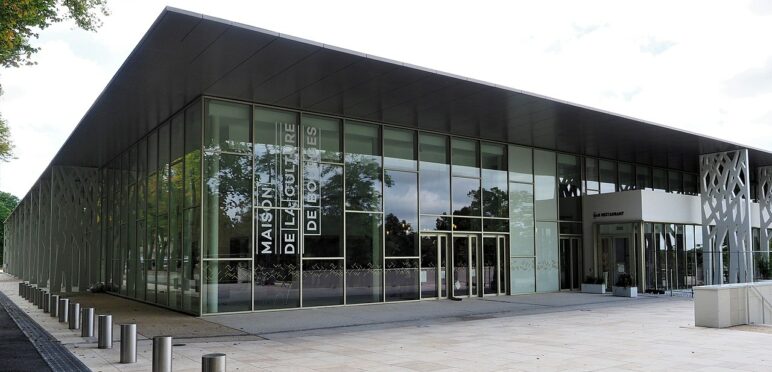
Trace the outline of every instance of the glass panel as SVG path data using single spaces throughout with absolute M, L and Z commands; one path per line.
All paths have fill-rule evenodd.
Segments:
M 453 165 L 452 172 L 454 176 L 480 177 L 480 170 L 478 166 L 478 144 L 476 141 L 457 138 L 451 138 L 452 152 L 451 156 Z
M 556 157 L 554 152 L 534 150 L 534 161 L 535 181 L 534 185 L 535 207 L 535 218 L 539 220 L 553 220 L 557 219 L 556 171 Z
M 452 224 L 451 217 L 435 216 L 425 216 L 421 215 L 420 218 L 420 231 L 448 231 L 452 230 Z
M 148 138 L 148 145 L 147 168 L 148 173 L 147 182 L 147 204 L 146 227 L 146 254 L 145 258 L 146 276 L 146 291 L 145 300 L 149 302 L 156 302 L 156 257 L 158 241 L 157 234 L 157 224 L 158 184 L 158 131 L 151 134 Z
M 251 158 L 247 156 L 224 154 L 214 154 L 206 156 L 206 193 L 204 207 L 204 217 L 205 257 L 235 258 L 251 256 L 251 235 L 252 213 L 251 189 L 252 179 Z
M 383 260 L 382 247 L 382 214 L 356 213 L 346 213 L 346 300 L 347 304 L 378 302 L 383 301 L 382 282 L 383 278 L 382 271 Z
M 486 217 L 508 217 L 507 175 L 504 152 L 506 148 L 502 145 L 482 144 L 482 168 L 483 215 Z
M 509 225 L 507 219 L 496 219 L 484 218 L 483 221 L 483 230 L 487 232 L 502 232 L 504 233 L 509 232 Z
M 343 260 L 315 260 L 303 260 L 303 275 L 302 279 L 303 287 L 303 307 L 309 307 L 315 306 L 338 305 L 343 304 Z
M 297 115 L 295 113 L 259 108 L 255 108 L 254 113 L 254 158 L 255 196 L 254 205 L 266 208 L 281 207 L 297 208 L 299 195 L 298 189 L 299 165 L 298 133 L 296 122 Z
M 250 261 L 205 261 L 204 304 L 204 312 L 209 313 L 243 311 L 247 311 L 251 309 L 251 274 Z
M 510 181 L 515 182 L 533 183 L 533 167 L 532 150 L 531 148 L 509 145 L 508 148 L 508 164 Z
M 536 222 L 536 229 L 536 290 L 539 292 L 549 292 L 559 290 L 558 281 L 559 274 L 558 241 L 558 236 L 557 223 L 551 222 Z
M 509 193 L 510 203 L 509 201 L 510 210 L 509 214 L 510 218 L 510 254 L 513 256 L 534 256 L 534 217 L 533 186 L 530 184 L 510 183 Z
M 343 204 L 342 200 L 343 194 L 343 166 L 308 162 L 304 166 L 304 188 L 306 192 L 304 196 L 304 231 L 305 247 L 303 253 L 305 257 L 343 257 L 342 223 L 343 217 Z
M 482 266 L 483 270 L 482 275 L 483 290 L 484 294 L 494 294 L 498 293 L 497 260 L 498 249 L 497 246 L 497 237 L 483 237 L 483 247 Z
M 440 243 L 438 236 L 425 236 L 421 238 L 421 267 L 420 278 L 421 296 L 427 298 L 438 297 L 437 275 L 438 273 L 438 251 Z
M 651 168 L 646 166 L 636 165 L 636 185 L 638 189 L 652 189 L 652 181 Z
M 452 180 L 452 203 L 453 215 L 462 216 L 481 216 L 480 201 L 480 180 L 475 178 L 453 177 Z
M 611 193 L 616 192 L 617 188 L 617 166 L 616 162 L 604 160 L 599 160 L 600 188 L 600 193 Z
M 683 185 L 683 177 L 681 172 L 675 171 L 668 171 L 668 188 L 669 192 L 673 193 L 682 194 L 684 190 Z
M 182 262 L 183 269 L 182 288 L 183 295 L 182 306 L 183 310 L 197 314 L 200 312 L 201 270 L 200 262 L 201 254 L 200 234 L 201 216 L 200 202 L 202 193 L 201 182 L 201 106 L 200 102 L 190 106 L 185 112 L 184 151 L 184 184 L 183 188 L 184 208 Z
M 420 142 L 420 174 L 419 179 L 420 185 L 419 189 L 420 193 L 420 209 L 421 213 L 440 215 L 450 215 L 450 167 L 448 166 L 447 151 L 447 138 L 443 136 L 426 134 L 421 134 L 419 138 Z
M 633 165 L 626 163 L 619 163 L 618 167 L 619 177 L 619 191 L 627 191 L 631 190 L 636 189 L 635 181 L 635 177 Z
M 250 106 L 248 105 L 214 100 L 209 100 L 207 107 L 207 122 L 205 128 L 205 146 L 207 150 L 217 151 L 240 152 L 250 152 Z
M 384 167 L 388 169 L 411 170 L 417 170 L 415 138 L 415 131 L 383 127 L 384 145 Z
M 317 116 L 303 115 L 302 119 L 303 129 L 303 148 L 307 151 L 308 160 L 342 163 L 342 152 L 340 120 L 332 118 L 321 117 Z
M 417 174 L 412 172 L 385 171 L 385 183 L 384 198 L 386 239 L 385 244 L 385 253 L 387 257 L 406 256 L 418 256 L 417 232 L 418 224 L 418 201 Z
M 346 122 L 346 206 L 349 210 L 372 211 L 382 211 L 381 200 L 382 179 L 379 127 L 374 125 Z
M 559 197 L 559 220 L 572 220 L 574 221 L 581 220 L 581 171 L 579 158 L 572 155 L 559 154 L 557 160 L 558 183 Z
M 255 210 L 257 214 L 255 230 L 256 246 L 254 264 L 254 310 L 299 307 L 300 303 L 300 267 L 298 242 L 299 238 L 298 227 L 298 209 L 274 209 L 260 208 Z
M 178 309 L 182 308 L 182 297 L 183 263 L 184 259 L 182 255 L 183 223 L 183 164 L 181 159 L 171 165 L 170 182 L 169 225 L 169 241 L 170 263 L 169 281 L 170 289 L 169 306 Z
M 511 294 L 532 293 L 535 291 L 535 271 L 534 258 L 510 258 L 511 286 Z
M 470 258 L 469 251 L 470 237 L 453 237 L 453 253 L 452 257 L 453 269 L 453 295 L 458 297 L 469 296 L 470 288 Z
M 457 231 L 478 232 L 482 230 L 482 220 L 479 218 L 467 218 L 453 217 L 453 230 Z
M 699 195 L 699 189 L 698 185 L 697 176 L 693 174 L 685 173 L 683 175 L 684 189 L 684 193 L 688 195 Z
M 657 288 L 656 271 L 656 258 L 657 254 L 656 247 L 656 238 L 653 232 L 653 223 L 644 223 L 644 244 L 646 284 L 646 289 L 648 290 Z
M 655 168 L 653 171 L 653 189 L 659 191 L 667 191 L 667 174 L 664 169 Z
M 190 312 L 199 313 L 200 289 L 201 278 L 200 274 L 201 270 L 200 255 L 201 250 L 200 239 L 200 228 L 201 208 L 195 208 L 185 209 L 184 222 L 184 241 L 183 264 L 184 268 L 183 281 L 183 309 Z
M 156 300 L 158 304 L 164 305 L 168 305 L 169 287 L 169 272 L 170 268 L 169 255 L 169 201 L 170 173 L 169 167 L 170 153 L 170 124 L 164 124 L 159 131 L 159 158 L 158 181 L 157 238 L 157 259 L 156 263 L 158 271 L 156 275 L 157 283 L 157 296 Z
M 419 300 L 419 260 L 415 259 L 387 259 L 385 271 L 385 289 L 386 301 Z
M 585 158 L 585 170 L 586 186 L 587 194 L 595 194 L 599 193 L 600 187 L 599 177 L 598 160 L 593 158 Z

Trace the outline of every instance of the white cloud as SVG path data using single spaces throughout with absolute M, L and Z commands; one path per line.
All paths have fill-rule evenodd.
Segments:
M 768 47 L 772 33 L 772 10 L 766 1 L 646 1 L 630 2 L 608 1 L 533 1 L 529 2 L 395 1 L 376 3 L 357 1 L 172 1 L 169 5 L 371 54 L 496 83 L 758 147 L 772 149 L 772 115 L 769 107 L 772 97 L 769 86 L 749 77 L 755 69 L 769 68 L 772 52 Z M 111 1 L 112 15 L 104 20 L 104 27 L 95 34 L 72 29 L 70 25 L 57 25 L 41 33 L 42 52 L 37 56 L 38 66 L 0 71 L 6 94 L 0 100 L 0 111 L 10 120 L 20 159 L 0 166 L 0 188 L 23 196 L 66 137 L 166 4 L 159 1 L 144 0 L 128 2 Z

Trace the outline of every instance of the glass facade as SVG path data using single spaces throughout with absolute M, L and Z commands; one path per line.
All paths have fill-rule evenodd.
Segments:
M 581 195 L 647 188 L 693 194 L 698 184 L 693 174 L 499 143 L 490 142 L 228 101 L 202 98 L 166 121 L 101 169 L 103 240 L 107 255 L 106 281 L 111 292 L 194 314 L 204 314 L 412 300 L 449 297 L 559 291 L 560 237 L 582 235 Z M 701 283 L 701 246 L 694 226 L 646 224 L 646 277 L 656 289 L 665 285 L 681 288 Z M 674 280 L 662 282 L 673 272 Z

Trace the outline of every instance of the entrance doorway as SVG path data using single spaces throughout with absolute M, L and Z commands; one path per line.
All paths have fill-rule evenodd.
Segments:
M 581 242 L 579 237 L 560 237 L 560 251 L 560 290 L 569 291 L 580 290 L 582 269 Z
M 484 236 L 480 245 L 480 236 L 476 234 L 455 234 L 430 233 L 421 235 L 421 268 L 420 277 L 422 298 L 437 298 L 464 297 L 506 294 L 507 271 L 506 236 L 500 235 Z
M 637 285 L 636 272 L 636 258 L 630 237 L 624 236 L 600 236 L 600 265 L 602 277 L 604 278 L 609 289 L 615 284 L 620 274 L 626 273 L 631 276 L 633 283 Z

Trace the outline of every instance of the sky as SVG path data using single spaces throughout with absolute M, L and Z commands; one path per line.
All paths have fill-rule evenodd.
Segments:
M 21 197 L 27 193 L 84 114 L 165 6 L 197 12 L 327 44 L 489 82 L 772 151 L 772 0 L 724 1 L 448 1 L 227 1 L 198 1 L 108 0 L 111 15 L 102 18 L 103 25 L 96 33 L 84 31 L 67 22 L 48 27 L 33 44 L 42 48 L 34 57 L 37 65 L 12 69 L 0 69 L 0 80 L 5 94 L 0 97 L 0 111 L 10 124 L 17 159 L 0 165 L 0 189 Z

